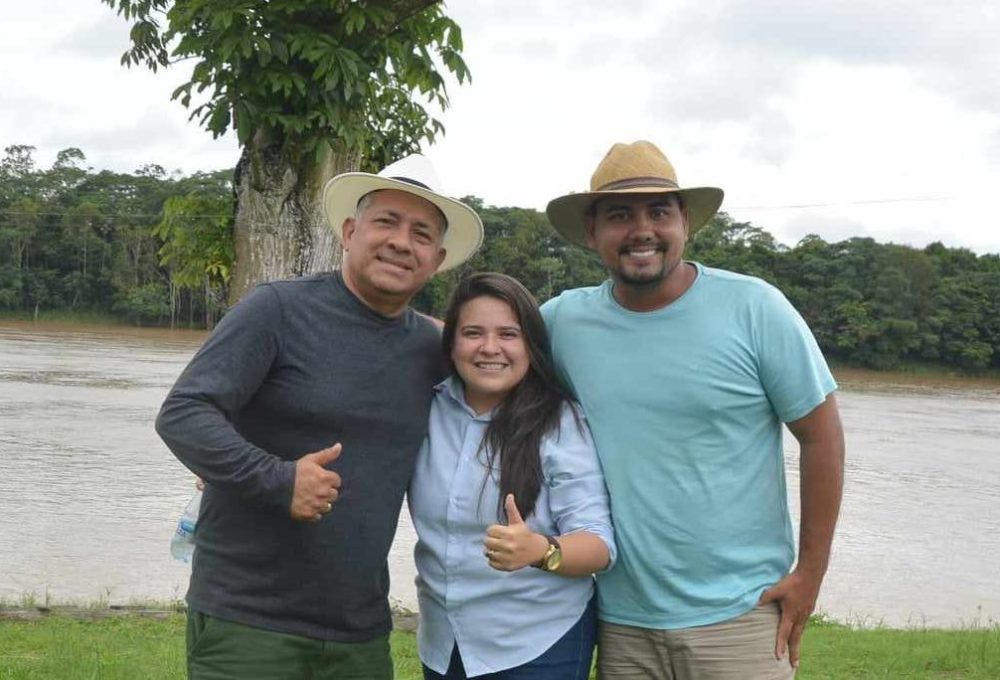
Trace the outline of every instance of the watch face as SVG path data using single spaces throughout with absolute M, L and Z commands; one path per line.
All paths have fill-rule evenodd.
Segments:
M 545 558 L 545 567 L 547 571 L 554 571 L 558 569 L 561 564 L 562 556 L 561 550 L 555 549 Z

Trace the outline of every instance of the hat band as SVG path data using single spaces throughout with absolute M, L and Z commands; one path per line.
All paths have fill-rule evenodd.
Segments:
M 436 193 L 430 187 L 425 184 L 407 177 L 389 177 L 389 179 L 395 180 L 410 184 L 424 189 Z
M 674 181 L 666 178 L 658 177 L 639 177 L 620 180 L 606 184 L 597 189 L 596 191 L 615 191 L 649 186 L 675 189 L 679 188 L 678 184 Z
M 387 178 L 409 184 L 426 190 L 432 193 L 436 194 L 438 193 L 426 184 L 410 178 L 398 176 L 389 177 Z M 435 206 L 443 221 L 443 230 L 447 232 L 449 225 L 447 217 L 439 206 Z

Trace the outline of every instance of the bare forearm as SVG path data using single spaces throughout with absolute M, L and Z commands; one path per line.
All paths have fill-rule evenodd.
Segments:
M 484 541 L 484 552 L 491 567 L 504 571 L 514 571 L 534 565 L 539 566 L 549 553 L 550 544 L 546 536 L 529 530 L 512 500 L 513 496 L 509 495 L 506 502 L 508 517 L 512 518 L 509 525 L 492 525 L 488 527 Z M 585 576 L 604 569 L 609 563 L 610 553 L 606 544 L 597 534 L 581 531 L 557 537 L 561 553 L 561 559 L 554 573 L 569 577 Z
M 800 490 L 801 512 L 798 569 L 821 579 L 825 573 L 828 565 L 833 537 L 839 513 L 843 488 L 843 473 L 844 445 L 842 436 L 829 441 L 802 444 L 800 463 Z
M 786 424 L 800 444 L 800 489 L 801 509 L 799 557 L 796 569 L 762 594 L 761 603 L 778 602 L 781 614 L 775 648 L 775 659 L 783 658 L 787 649 L 792 667 L 797 666 L 802 633 L 815 607 L 820 588 L 828 565 L 834 532 L 839 512 L 843 486 L 844 438 L 835 396 L 831 394 L 807 416 Z
M 830 393 L 824 401 L 805 417 L 787 424 L 800 446 L 800 491 L 801 515 L 798 565 L 796 571 L 810 579 L 817 591 L 828 566 L 832 542 L 842 496 L 845 447 L 843 430 L 835 395 Z
M 608 547 L 601 538 L 594 534 L 587 532 L 579 532 L 558 537 L 563 556 L 561 565 L 556 573 L 570 577 L 585 576 L 601 570 L 607 567 L 610 557 Z

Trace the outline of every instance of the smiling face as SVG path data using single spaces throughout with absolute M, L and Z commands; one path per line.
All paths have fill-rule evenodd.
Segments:
M 687 215 L 675 194 L 663 193 L 659 194 L 627 194 L 599 199 L 595 204 L 591 215 L 587 220 L 587 244 L 599 254 L 617 284 L 625 288 L 655 288 L 665 284 L 681 263 L 688 230 Z
M 511 305 L 495 297 L 481 296 L 472 299 L 463 304 L 459 313 L 451 353 L 452 364 L 464 383 L 466 403 L 478 414 L 494 408 L 518 385 L 528 372 L 530 360 L 520 323 Z
M 441 213 L 431 202 L 408 192 L 393 190 L 381 190 L 368 195 L 361 203 L 361 209 L 356 217 L 346 219 L 343 228 L 344 252 L 343 274 L 346 286 L 373 309 L 388 316 L 394 316 L 402 312 L 411 299 L 438 269 L 446 254 L 443 245 L 445 227 Z

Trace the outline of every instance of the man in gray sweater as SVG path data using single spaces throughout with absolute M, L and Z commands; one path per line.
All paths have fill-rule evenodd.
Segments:
M 419 155 L 393 163 L 377 175 L 347 172 L 329 181 L 323 196 L 329 223 L 345 245 L 342 271 L 259 285 L 227 314 L 181 375 L 160 410 L 156 430 L 181 462 L 206 482 L 188 595 L 188 675 L 194 680 L 225 678 L 392 678 L 388 636 L 391 627 L 387 558 L 415 455 L 424 437 L 433 385 L 443 378 L 439 334 L 433 323 L 408 307 L 410 300 L 435 272 L 461 264 L 477 250 L 483 238 L 482 222 L 470 207 L 442 195 L 430 164 Z

